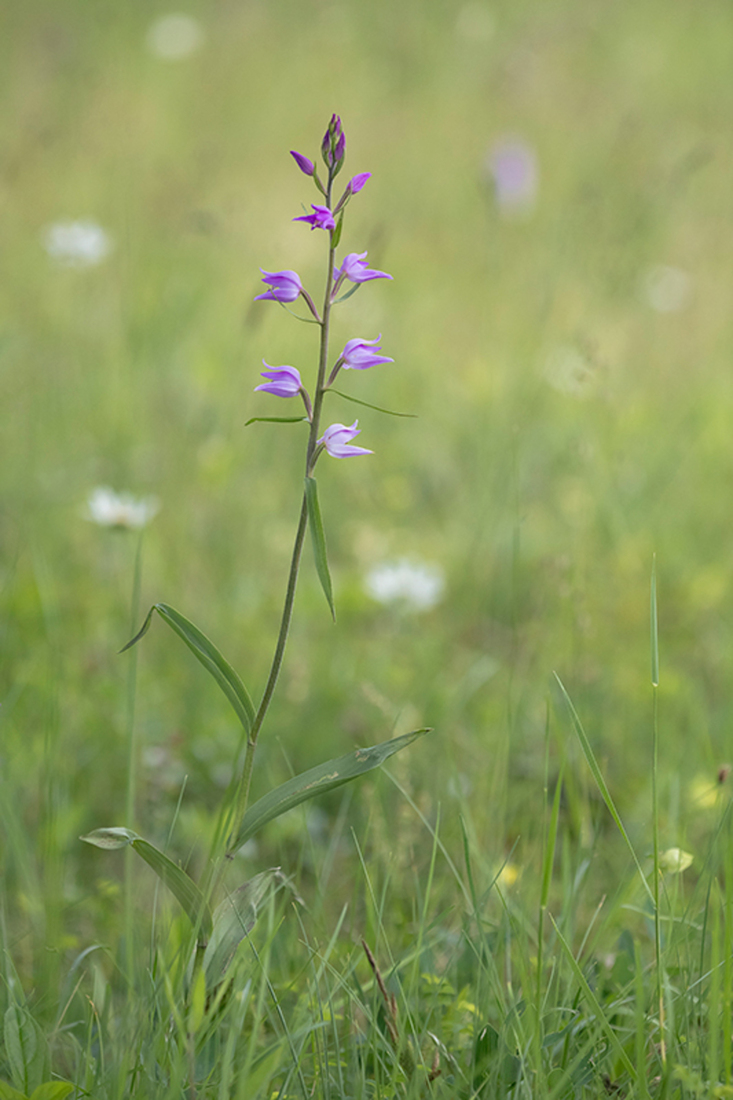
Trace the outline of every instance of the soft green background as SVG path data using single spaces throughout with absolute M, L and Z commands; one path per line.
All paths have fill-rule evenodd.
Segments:
M 1 30 L 0 291 L 0 660 L 3 814 L 13 842 L 3 856 L 12 912 L 32 909 L 50 867 L 66 902 L 55 934 L 83 944 L 119 870 L 121 861 L 78 845 L 78 833 L 123 822 L 127 661 L 115 653 L 129 636 L 135 535 L 105 531 L 83 519 L 86 498 L 97 484 L 160 498 L 161 511 L 145 534 L 141 606 L 167 600 L 211 634 L 257 696 L 267 675 L 299 504 L 304 438 L 300 426 L 243 425 L 247 417 L 288 412 L 275 398 L 253 394 L 262 358 L 313 372 L 316 334 L 270 303 L 252 303 L 263 269 L 295 268 L 320 298 L 324 266 L 324 237 L 290 221 L 316 196 L 287 153 L 292 148 L 314 157 L 332 111 L 345 120 L 349 174 L 370 170 L 374 176 L 349 209 L 343 243 L 395 277 L 365 286 L 337 315 L 333 342 L 378 335 L 395 364 L 341 379 L 350 394 L 419 417 L 404 421 L 358 409 L 368 460 L 320 463 L 318 474 L 340 619 L 332 626 L 308 554 L 279 696 L 263 736 L 256 790 L 330 756 L 425 723 L 436 731 L 393 766 L 428 816 L 440 805 L 447 844 L 455 842 L 459 804 L 489 864 L 499 865 L 511 849 L 520 869 L 533 866 L 549 701 L 553 769 L 573 737 L 550 686 L 556 669 L 574 699 L 630 830 L 648 841 L 650 729 L 648 581 L 656 552 L 660 600 L 662 844 L 692 847 L 709 825 L 703 798 L 731 753 L 731 241 L 733 41 L 728 3 L 479 2 L 223 0 L 180 7 L 200 21 L 206 40 L 190 59 L 164 62 L 144 46 L 150 22 L 170 9 L 155 2 L 22 2 L 4 7 Z M 158 842 L 166 837 L 183 776 L 189 777 L 173 844 L 183 858 L 197 851 L 226 776 L 236 731 L 225 705 L 177 640 L 158 622 L 139 650 L 140 831 Z M 411 615 L 373 603 L 362 589 L 367 568 L 401 555 L 443 567 L 446 599 L 432 612 Z M 354 791 L 348 821 L 401 854 L 395 872 L 423 860 L 426 837 L 383 778 Z M 540 172 L 538 205 L 528 219 L 501 218 L 484 163 L 493 143 L 516 134 L 536 149 Z M 62 268 L 43 251 L 43 233 L 51 222 L 92 218 L 114 238 L 112 256 L 89 270 Z M 658 263 L 689 275 L 690 298 L 678 312 L 655 313 L 643 292 L 645 274 Z M 264 835 L 254 867 L 301 859 L 302 813 Z M 570 350 L 586 367 L 579 393 L 556 389 L 546 367 Z M 356 407 L 332 398 L 332 418 L 351 423 Z M 589 836 L 607 822 L 602 812 L 576 825 Z M 626 860 L 613 833 L 607 860 Z M 328 802 L 327 841 L 341 799 Z M 575 784 L 590 782 L 579 762 Z

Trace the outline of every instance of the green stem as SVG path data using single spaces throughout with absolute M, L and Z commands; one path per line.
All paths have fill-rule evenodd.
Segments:
M 654 908 L 655 952 L 657 997 L 659 1010 L 660 1050 L 662 1064 L 666 1069 L 666 1031 L 664 997 L 663 999 L 661 924 L 659 905 L 660 864 L 659 857 L 658 796 L 657 774 L 658 770 L 658 713 L 657 686 L 653 684 L 653 742 L 652 787 L 653 841 L 653 868 L 654 882 L 653 886 Z
M 307 522 L 307 502 L 304 494 L 296 533 L 283 611 L 275 650 L 266 686 L 247 740 L 241 775 L 238 782 L 230 841 L 236 836 L 248 804 L 256 748 L 259 734 L 273 696 L 281 668 L 289 632 Z M 325 379 L 327 369 L 335 251 L 333 240 L 333 231 L 329 232 L 328 268 L 322 316 L 319 354 L 318 373 L 306 453 L 305 473 L 307 477 L 311 475 L 321 449 L 317 445 L 323 400 L 326 389 Z M 325 201 L 330 209 L 332 182 L 330 177 Z
M 127 777 L 125 807 L 125 820 L 128 828 L 135 829 L 135 809 L 137 789 L 137 759 L 138 753 L 135 720 L 136 683 L 137 675 L 137 650 L 133 649 L 130 654 L 128 669 L 126 711 L 127 755 Z M 125 899 L 125 951 L 127 976 L 132 990 L 134 959 L 134 904 L 135 888 L 134 881 L 135 865 L 135 853 L 129 845 L 125 853 L 124 877 Z M 141 532 L 138 542 L 135 557 L 130 613 L 131 630 L 135 631 L 139 612 L 142 564 L 142 554 L 143 536 Z

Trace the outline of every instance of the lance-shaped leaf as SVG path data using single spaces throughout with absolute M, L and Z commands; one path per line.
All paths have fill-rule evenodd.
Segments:
M 356 398 L 333 388 L 329 386 L 329 392 L 337 395 L 348 401 L 371 409 L 384 414 L 402 418 L 417 418 L 417 414 L 411 414 L 398 412 L 384 408 Z
M 335 610 L 333 600 L 331 579 L 328 566 L 324 531 L 321 516 L 317 493 L 317 484 L 315 479 L 311 477 L 305 477 L 305 491 L 307 510 L 316 568 L 322 587 L 330 608 L 333 619 L 335 620 Z
M 303 416 L 296 417 L 254 417 L 247 420 L 244 425 L 245 427 L 255 423 L 301 423 L 307 421 L 307 417 Z
M 216 908 L 213 915 L 213 929 L 204 954 L 203 962 L 207 988 L 213 988 L 221 981 L 233 958 L 239 944 L 254 926 L 259 909 L 275 881 L 282 877 L 278 868 L 272 868 L 260 873 L 227 896 Z
M 120 653 L 132 647 L 147 633 L 155 610 L 171 628 L 185 643 L 197 659 L 216 681 L 232 706 L 246 732 L 250 732 L 254 719 L 255 712 L 251 698 L 242 680 L 211 640 L 185 616 L 165 603 L 157 603 L 152 606 L 139 632 L 123 648 Z
M 360 749 L 317 766 L 295 777 L 268 793 L 250 807 L 245 814 L 230 850 L 235 851 L 270 821 L 303 802 L 323 793 L 330 791 L 380 766 L 391 756 L 431 730 L 423 728 L 366 749 Z
M 208 940 L 212 927 L 212 917 L 211 912 L 200 889 L 186 872 L 161 851 L 129 829 L 121 827 L 108 827 L 95 830 L 79 838 L 83 841 L 106 850 L 119 849 L 131 845 L 141 858 L 150 866 L 178 900 L 194 928 L 199 929 L 200 939 Z

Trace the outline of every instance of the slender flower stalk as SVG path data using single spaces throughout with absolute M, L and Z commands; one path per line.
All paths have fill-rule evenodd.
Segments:
M 269 380 L 255 388 L 282 398 L 301 395 L 308 413 L 309 427 L 304 470 L 307 485 L 322 451 L 336 458 L 372 454 L 369 450 L 349 443 L 359 432 L 357 421 L 351 427 L 335 422 L 320 435 L 320 424 L 325 394 L 340 369 L 363 369 L 392 360 L 380 355 L 379 337 L 372 341 L 357 338 L 348 341 L 327 380 L 331 315 L 339 287 L 347 279 L 357 284 L 380 278 L 393 278 L 384 272 L 368 269 L 365 252 L 346 254 L 340 269 L 336 268 L 336 250 L 342 227 L 334 216 L 342 211 L 349 199 L 360 192 L 370 177 L 370 173 L 361 173 L 351 178 L 335 209 L 332 202 L 333 183 L 345 160 L 345 138 L 340 117 L 333 115 L 322 142 L 321 151 L 328 173 L 325 185 L 318 179 L 313 162 L 302 154 L 291 151 L 298 168 L 313 180 L 323 197 L 323 204 L 311 206 L 315 213 L 294 219 L 328 232 L 327 270 L 322 310 L 320 314 L 295 271 L 261 272 L 269 290 L 256 298 L 287 303 L 303 297 L 320 328 L 317 378 L 311 399 L 296 368 L 287 366 L 267 369 L 262 375 Z M 234 811 L 229 843 L 232 844 L 247 807 L 257 741 L 279 677 L 291 622 L 298 575 L 308 520 L 308 498 L 304 491 L 293 549 L 283 610 L 274 654 L 266 685 L 248 736 L 241 772 L 237 782 Z

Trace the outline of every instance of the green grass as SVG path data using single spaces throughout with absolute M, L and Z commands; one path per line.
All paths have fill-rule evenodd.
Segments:
M 52 1073 L 90 1097 L 546 1097 L 721 1097 L 732 1095 L 733 842 L 729 787 L 733 593 L 730 583 L 731 383 L 730 38 L 728 5 L 499 2 L 187 3 L 207 37 L 190 59 L 164 63 L 144 48 L 161 4 L 27 0 L 0 13 L 2 276 L 0 284 L 0 923 L 3 945 L 1 1076 L 25 1094 Z M 281 682 L 258 749 L 252 797 L 322 761 L 426 725 L 436 731 L 367 777 L 270 823 L 227 871 L 230 889 L 276 865 L 288 880 L 261 911 L 223 986 L 207 1003 L 185 975 L 190 933 L 149 869 L 125 859 L 78 842 L 97 826 L 130 826 L 200 877 L 240 731 L 226 703 L 191 655 L 162 627 L 119 656 L 150 604 L 169 602 L 213 639 L 259 701 L 272 656 L 302 489 L 302 426 L 244 422 L 283 410 L 253 392 L 262 359 L 314 369 L 317 337 L 268 303 L 252 303 L 263 269 L 295 268 L 310 286 L 323 281 L 318 235 L 290 221 L 312 197 L 287 150 L 312 154 L 333 110 L 345 119 L 350 169 L 374 173 L 346 220 L 344 244 L 396 278 L 364 288 L 339 309 L 333 342 L 378 335 L 395 364 L 338 380 L 345 393 L 419 418 L 401 421 L 330 397 L 333 420 L 358 418 L 372 459 L 321 465 L 317 476 L 338 620 L 333 624 L 308 550 Z M 362 584 L 370 565 L 407 555 L 445 569 L 446 598 L 432 611 L 410 615 L 372 602 Z M 501 218 L 483 165 L 493 142 L 518 133 L 537 150 L 540 199 L 526 221 Z M 136 583 L 136 536 L 101 529 L 82 518 L 87 495 L 100 483 L 160 499 L 161 511 L 144 534 Z M 41 243 L 50 222 L 95 219 L 116 242 L 111 256 L 88 271 L 54 265 Z M 679 312 L 656 313 L 640 288 L 658 263 L 689 274 L 690 300 Z M 582 394 L 553 387 L 547 367 L 570 352 L 587 370 Z M 684 873 L 654 872 L 672 847 L 694 856 Z M 396 1004 L 396 1024 L 360 943 L 363 937 Z M 653 557 L 656 578 L 651 688 L 649 596 Z

